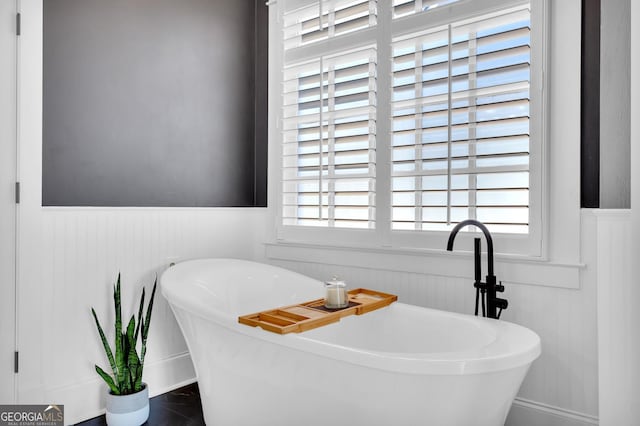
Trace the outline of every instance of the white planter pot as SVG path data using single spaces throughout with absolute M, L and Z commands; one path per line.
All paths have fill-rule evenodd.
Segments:
M 110 426 L 140 426 L 148 420 L 149 414 L 149 401 L 148 386 L 143 382 L 143 390 L 137 393 L 128 395 L 114 395 L 108 392 L 106 402 L 106 423 Z

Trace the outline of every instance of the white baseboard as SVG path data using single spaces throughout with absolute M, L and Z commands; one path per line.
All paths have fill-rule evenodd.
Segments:
M 50 387 L 45 390 L 45 400 L 53 403 L 64 404 L 65 414 L 65 425 L 71 425 L 105 414 L 105 396 L 108 388 L 96 374 L 95 378 L 82 382 L 60 387 Z M 196 377 L 189 353 L 182 353 L 166 359 L 145 364 L 144 381 L 149 385 L 150 397 L 156 396 L 195 382 Z
M 186 352 L 167 359 L 147 364 L 145 368 L 144 378 L 145 382 L 149 384 L 150 392 L 150 398 L 179 388 L 195 382 L 196 376 L 189 352 Z
M 509 413 L 505 426 L 591 426 L 599 424 L 598 417 L 542 403 L 521 398 L 516 398 Z

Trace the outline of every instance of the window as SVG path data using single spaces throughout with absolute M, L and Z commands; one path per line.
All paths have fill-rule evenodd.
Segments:
M 475 2 L 466 0 L 318 1 L 286 1 L 281 8 L 283 26 L 282 143 L 282 179 L 279 226 L 280 236 L 286 239 L 311 227 L 325 229 L 315 234 L 321 242 L 351 234 L 343 228 L 359 228 L 358 241 L 369 241 L 386 246 L 442 247 L 442 240 L 453 226 L 464 219 L 474 218 L 486 223 L 491 231 L 510 243 L 501 245 L 507 252 L 541 255 L 544 110 L 543 71 L 544 1 L 519 2 L 498 0 Z

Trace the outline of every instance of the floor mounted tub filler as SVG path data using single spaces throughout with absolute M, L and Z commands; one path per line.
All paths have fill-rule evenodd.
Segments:
M 238 323 L 238 316 L 324 297 L 324 288 L 320 281 L 275 266 L 235 259 L 203 259 L 180 263 L 168 269 L 161 277 L 161 291 L 170 304 L 185 337 L 196 371 L 206 424 L 214 426 L 298 425 L 463 426 L 495 426 L 503 424 L 516 394 L 531 364 L 540 355 L 540 339 L 534 332 L 512 323 L 419 307 L 397 302 L 367 314 L 342 318 L 340 322 L 304 332 L 281 335 Z

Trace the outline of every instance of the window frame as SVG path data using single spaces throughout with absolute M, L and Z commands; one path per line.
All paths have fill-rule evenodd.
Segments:
M 283 225 L 282 210 L 282 148 L 280 138 L 274 141 L 278 166 L 271 174 L 276 186 L 272 191 L 275 202 L 275 240 L 280 242 L 355 248 L 377 248 L 399 250 L 444 250 L 449 232 L 443 231 L 391 230 L 391 129 L 392 106 L 391 40 L 408 34 L 485 14 L 508 9 L 530 3 L 531 17 L 530 147 L 529 166 L 530 177 L 529 222 L 529 233 L 524 235 L 493 233 L 497 253 L 545 259 L 548 255 L 549 192 L 548 181 L 548 92 L 545 82 L 548 67 L 549 43 L 549 0 L 487 0 L 480 2 L 462 0 L 432 11 L 394 18 L 392 2 L 378 1 L 377 25 L 357 32 L 337 36 L 324 42 L 326 48 L 333 48 L 333 52 L 358 48 L 375 41 L 377 48 L 377 63 L 376 176 L 375 229 L 355 229 Z M 278 109 L 275 118 L 280 136 L 282 123 L 282 101 L 281 86 L 285 61 L 309 59 L 323 50 L 313 44 L 285 52 L 282 31 L 284 8 L 311 4 L 313 0 L 279 0 L 275 4 L 276 22 L 280 28 L 274 32 L 281 36 L 272 44 L 277 52 L 271 51 L 271 57 L 278 72 L 276 80 L 278 92 L 274 93 Z M 459 233 L 460 247 L 470 246 L 471 238 L 478 236 L 476 232 Z

